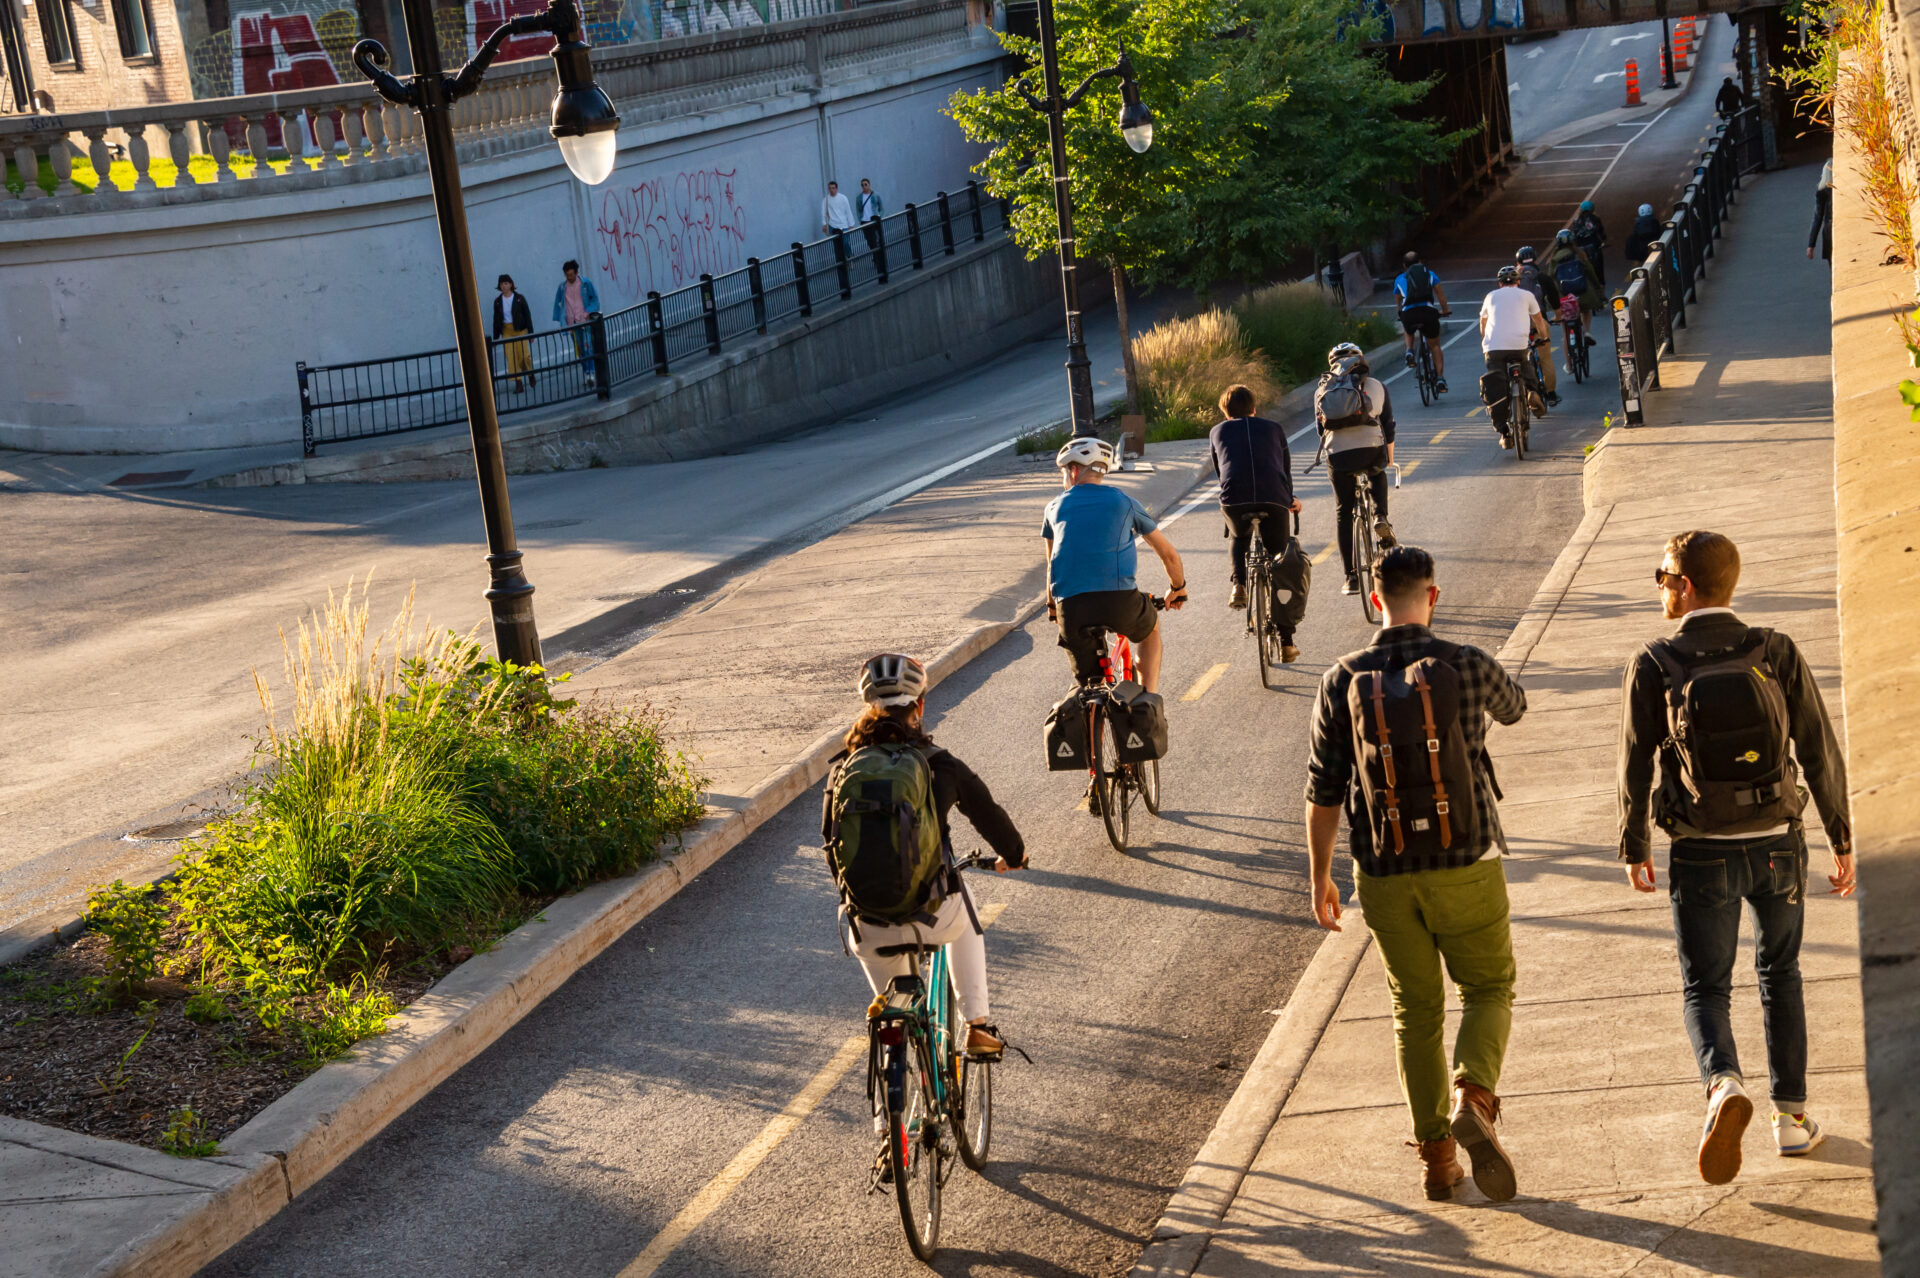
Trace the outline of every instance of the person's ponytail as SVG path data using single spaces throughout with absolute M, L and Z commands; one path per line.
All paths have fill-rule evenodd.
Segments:
M 870 745 L 905 744 L 924 749 L 933 747 L 932 739 L 910 720 L 917 705 L 890 707 L 867 704 L 843 739 L 848 750 L 856 750 Z

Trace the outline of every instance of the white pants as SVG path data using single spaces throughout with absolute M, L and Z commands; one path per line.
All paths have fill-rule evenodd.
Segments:
M 875 994 L 881 993 L 891 978 L 910 974 L 912 969 L 908 955 L 879 956 L 876 952 L 883 947 L 914 944 L 949 945 L 949 966 L 962 1020 L 969 1022 L 988 1018 L 989 1008 L 984 937 L 974 927 L 964 899 L 958 893 L 947 898 L 936 913 L 934 925 L 885 926 L 861 921 L 858 940 L 852 947 Z M 922 971 L 926 971 L 927 959 L 922 958 Z

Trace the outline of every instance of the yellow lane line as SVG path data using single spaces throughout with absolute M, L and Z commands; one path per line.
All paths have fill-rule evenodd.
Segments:
M 1468 418 L 1472 418 L 1485 410 L 1485 406 L 1480 404 L 1464 415 Z
M 1328 560 L 1335 552 L 1337 548 L 1337 542 L 1329 544 L 1312 557 L 1311 563 L 1316 566 Z
M 1199 700 L 1221 677 L 1228 669 L 1230 663 L 1223 662 L 1213 666 L 1201 676 L 1181 698 L 1182 701 L 1190 702 Z
M 683 1241 L 699 1228 L 831 1092 L 848 1069 L 867 1054 L 868 1038 L 865 1033 L 850 1036 L 796 1097 L 691 1200 L 620 1274 L 618 1278 L 651 1278 Z M 1006 908 L 1003 902 L 978 908 L 982 927 L 990 926 Z
M 1402 479 L 1410 477 L 1420 464 L 1420 459 L 1415 459 L 1402 465 L 1400 474 Z
M 1448 437 L 1451 432 L 1451 427 L 1440 431 L 1429 440 L 1430 445 L 1434 444 L 1438 444 Z

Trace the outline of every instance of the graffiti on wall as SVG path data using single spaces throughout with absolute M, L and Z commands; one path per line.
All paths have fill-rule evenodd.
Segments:
M 696 282 L 701 273 L 719 275 L 745 265 L 746 214 L 735 197 L 735 170 L 715 167 L 663 177 L 636 184 L 612 186 L 601 194 L 594 236 L 602 276 L 624 294 L 637 300 L 650 290 L 665 292 Z
M 806 17 L 827 15 L 852 6 L 840 0 L 648 0 L 654 19 L 654 34 L 659 39 L 716 31 L 723 31 Z
M 1382 39 L 1393 40 L 1395 28 L 1418 31 L 1423 37 L 1436 38 L 1450 34 L 1493 33 L 1522 29 L 1525 25 L 1524 0 L 1451 0 L 1451 32 L 1448 17 L 1449 0 L 1400 0 L 1394 7 L 1403 11 L 1399 15 L 1389 10 Z M 1395 20 L 1404 16 L 1404 22 Z

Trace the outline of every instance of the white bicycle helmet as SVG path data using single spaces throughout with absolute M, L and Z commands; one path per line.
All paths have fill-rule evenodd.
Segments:
M 881 653 L 870 658 L 863 667 L 858 684 L 859 693 L 866 702 L 883 707 L 894 707 L 912 704 L 924 695 L 927 684 L 925 667 L 913 657 L 899 653 Z
M 1056 467 L 1063 470 L 1070 465 L 1077 464 L 1090 467 L 1101 473 L 1109 471 L 1114 463 L 1114 451 L 1111 445 L 1102 439 L 1092 436 L 1079 436 L 1070 439 L 1058 452 L 1055 459 Z
M 1351 342 L 1341 342 L 1330 349 L 1327 356 L 1329 368 L 1337 371 L 1344 360 L 1359 358 L 1364 365 L 1364 353 L 1359 346 Z

